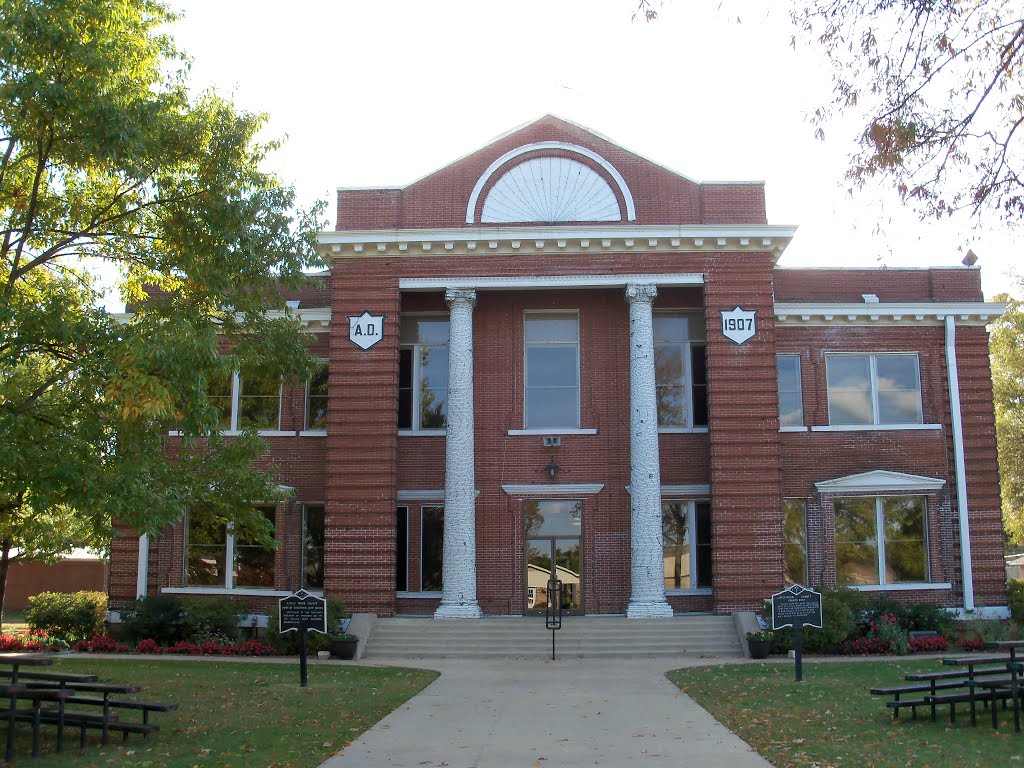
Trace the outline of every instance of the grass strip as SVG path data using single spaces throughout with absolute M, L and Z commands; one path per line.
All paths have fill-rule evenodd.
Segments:
M 134 734 L 122 745 L 120 735 L 113 735 L 109 746 L 101 747 L 98 734 L 90 734 L 88 748 L 79 752 L 77 730 L 68 734 L 64 753 L 56 754 L 53 727 L 45 727 L 40 758 L 31 759 L 31 730 L 27 724 L 19 724 L 15 760 L 35 768 L 119 766 L 126 768 L 257 768 L 263 766 L 304 768 L 317 766 L 436 679 L 436 671 L 340 665 L 309 665 L 308 688 L 300 688 L 298 664 L 278 664 L 205 661 L 97 660 L 92 658 L 56 661 L 52 671 L 99 674 L 101 681 L 140 684 L 139 700 L 177 702 L 178 711 L 151 715 L 151 721 L 160 726 L 160 732 L 144 740 Z M 139 713 L 124 711 L 122 720 L 139 720 Z
M 937 768 L 965 768 L 969 766 L 1024 766 L 1024 735 L 1013 732 L 1012 711 L 999 712 L 999 731 L 991 730 L 989 710 L 979 710 L 979 726 L 971 728 L 966 705 L 958 705 L 956 725 L 948 724 L 948 706 L 940 709 L 937 721 L 932 724 L 928 708 L 919 708 L 916 722 L 907 710 L 894 722 L 886 705 L 887 697 L 869 695 L 869 687 L 907 684 L 903 675 L 914 672 L 943 670 L 938 660 L 835 663 L 807 663 L 805 658 L 803 683 L 795 683 L 792 664 L 746 664 L 674 670 L 668 674 L 669 679 L 778 768 L 852 768 L 902 766 Z

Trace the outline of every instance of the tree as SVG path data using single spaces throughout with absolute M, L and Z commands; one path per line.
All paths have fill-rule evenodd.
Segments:
M 818 107 L 813 114 L 819 139 L 834 112 L 856 115 L 864 123 L 846 176 L 857 189 L 874 180 L 890 182 L 903 200 L 924 217 L 943 217 L 962 210 L 974 214 L 995 213 L 1013 225 L 1024 215 L 1024 186 L 1021 132 L 1024 117 L 1024 5 L 1003 0 L 814 0 L 792 3 L 790 14 L 797 31 L 792 44 L 808 43 L 824 51 L 831 63 L 835 88 L 833 102 Z M 637 0 L 634 18 L 657 19 L 661 0 Z
M 1004 526 L 1011 541 L 1017 545 L 1024 545 L 1024 303 L 1004 295 L 995 297 L 997 301 L 1007 301 L 1009 305 L 1005 313 L 996 320 L 991 329 L 990 342 L 1001 490 Z
M 301 283 L 304 271 L 318 263 L 314 236 L 323 205 L 296 211 L 293 190 L 259 167 L 276 144 L 256 142 L 266 116 L 244 113 L 213 92 L 190 96 L 187 61 L 164 30 L 176 17 L 156 0 L 0 0 L 0 606 L 12 546 L 32 556 L 54 558 L 73 545 L 109 542 L 113 519 L 154 535 L 190 507 L 269 543 L 272 534 L 257 505 L 279 497 L 271 466 L 253 470 L 266 448 L 254 432 L 223 440 L 218 431 L 218 411 L 207 386 L 243 366 L 274 377 L 303 378 L 314 367 L 295 319 L 266 316 L 267 306 L 282 307 L 281 289 Z M 120 322 L 100 308 L 104 273 L 114 274 L 122 299 L 131 306 L 130 321 Z M 182 449 L 170 457 L 164 439 L 171 427 L 182 431 Z

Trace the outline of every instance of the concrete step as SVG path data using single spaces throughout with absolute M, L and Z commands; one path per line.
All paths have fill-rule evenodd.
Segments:
M 620 616 L 594 617 L 564 617 L 562 627 L 556 634 L 556 654 L 563 657 L 616 658 L 694 656 L 738 657 L 743 654 L 732 616 L 695 615 L 668 619 L 630 620 Z M 548 657 L 551 652 L 551 632 L 545 628 L 543 617 L 490 617 L 478 620 L 436 620 L 429 618 L 397 617 L 376 620 L 366 646 L 363 658 L 470 658 L 489 659 L 515 657 Z

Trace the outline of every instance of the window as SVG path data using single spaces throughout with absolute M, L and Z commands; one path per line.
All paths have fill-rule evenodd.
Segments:
M 795 584 L 806 585 L 808 580 L 806 534 L 806 502 L 802 499 L 784 499 L 783 504 L 784 538 L 784 577 L 786 585 Z
M 444 515 L 444 506 L 423 506 L 422 511 L 421 550 L 421 590 L 425 592 L 442 590 L 442 566 Z
M 659 311 L 654 313 L 654 345 L 656 388 L 659 426 L 681 428 L 706 427 L 708 423 L 708 410 L 705 335 L 704 319 L 699 313 L 669 312 Z
M 198 513 L 189 513 L 187 524 L 186 561 L 186 585 L 228 588 L 272 588 L 274 584 L 274 550 L 259 543 L 251 537 L 242 534 L 234 535 L 229 526 L 209 520 L 209 516 Z M 259 508 L 267 518 L 273 529 L 275 509 L 272 505 Z
M 446 425 L 446 415 L 448 380 L 448 356 L 449 322 L 447 316 L 421 316 L 410 315 L 402 317 L 400 328 L 399 403 L 398 427 L 402 429 L 421 430 L 444 429 Z
M 208 383 L 207 392 L 211 405 L 218 409 L 220 415 L 218 426 L 222 431 L 236 431 L 248 428 L 254 428 L 258 430 L 279 430 L 281 391 L 280 381 L 253 373 L 241 375 L 237 373 L 211 379 Z
M 322 361 L 320 366 L 307 382 L 306 395 L 304 429 L 309 430 L 326 430 L 327 424 L 329 365 L 327 361 Z
M 837 584 L 842 585 L 883 585 L 927 582 L 929 578 L 928 570 L 925 498 L 917 496 L 896 497 L 856 497 L 835 499 L 835 539 Z
M 525 353 L 525 425 L 526 429 L 561 428 L 579 428 L 579 322 L 577 314 L 559 313 L 539 313 L 529 312 L 524 319 Z
M 710 588 L 712 584 L 712 539 L 710 502 L 704 501 L 667 501 L 662 504 L 663 521 L 664 573 L 666 590 L 681 590 L 697 588 Z M 690 535 L 690 531 L 696 531 L 696 537 Z
M 777 364 L 779 417 L 781 426 L 803 426 L 801 375 L 800 357 L 796 355 L 778 355 L 776 359 Z
M 399 592 L 413 591 L 430 592 L 440 592 L 442 588 L 443 562 L 444 509 L 441 504 L 420 506 L 417 518 L 416 508 L 405 505 L 396 506 L 396 546 L 395 589 Z M 417 585 L 415 575 L 419 567 L 419 584 Z M 418 542 L 415 534 L 418 526 Z
M 325 507 L 321 505 L 304 505 L 303 510 L 303 537 L 302 586 L 306 589 L 324 589 L 324 553 L 325 531 Z
M 827 354 L 826 361 L 829 413 L 830 425 L 886 424 L 913 424 L 922 423 L 921 387 L 917 354 Z

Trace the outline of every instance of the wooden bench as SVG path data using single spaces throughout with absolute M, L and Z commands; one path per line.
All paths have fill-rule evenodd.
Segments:
M 895 697 L 892 701 L 887 702 L 887 706 L 893 710 L 893 719 L 898 719 L 899 708 L 911 707 L 913 719 L 916 719 L 916 707 L 930 704 L 924 696 L 908 700 L 901 700 L 900 695 L 917 693 L 926 694 L 935 694 L 937 690 L 956 688 L 960 687 L 960 682 L 942 682 L 932 681 L 926 684 L 906 685 L 870 688 L 870 693 L 874 695 L 891 695 Z
M 177 710 L 177 704 L 166 702 L 153 702 L 128 699 L 107 699 L 105 703 L 102 698 L 78 696 L 73 696 L 67 700 L 67 704 L 87 706 L 106 706 L 108 710 L 134 710 L 142 712 L 142 722 L 136 724 L 158 730 L 157 726 L 150 726 L 149 719 L 149 712 L 168 712 Z M 127 740 L 128 733 L 133 732 L 126 728 L 133 723 L 121 723 L 124 740 Z M 144 738 L 148 736 L 149 731 L 138 731 Z M 111 714 L 110 718 L 117 719 L 117 715 Z

